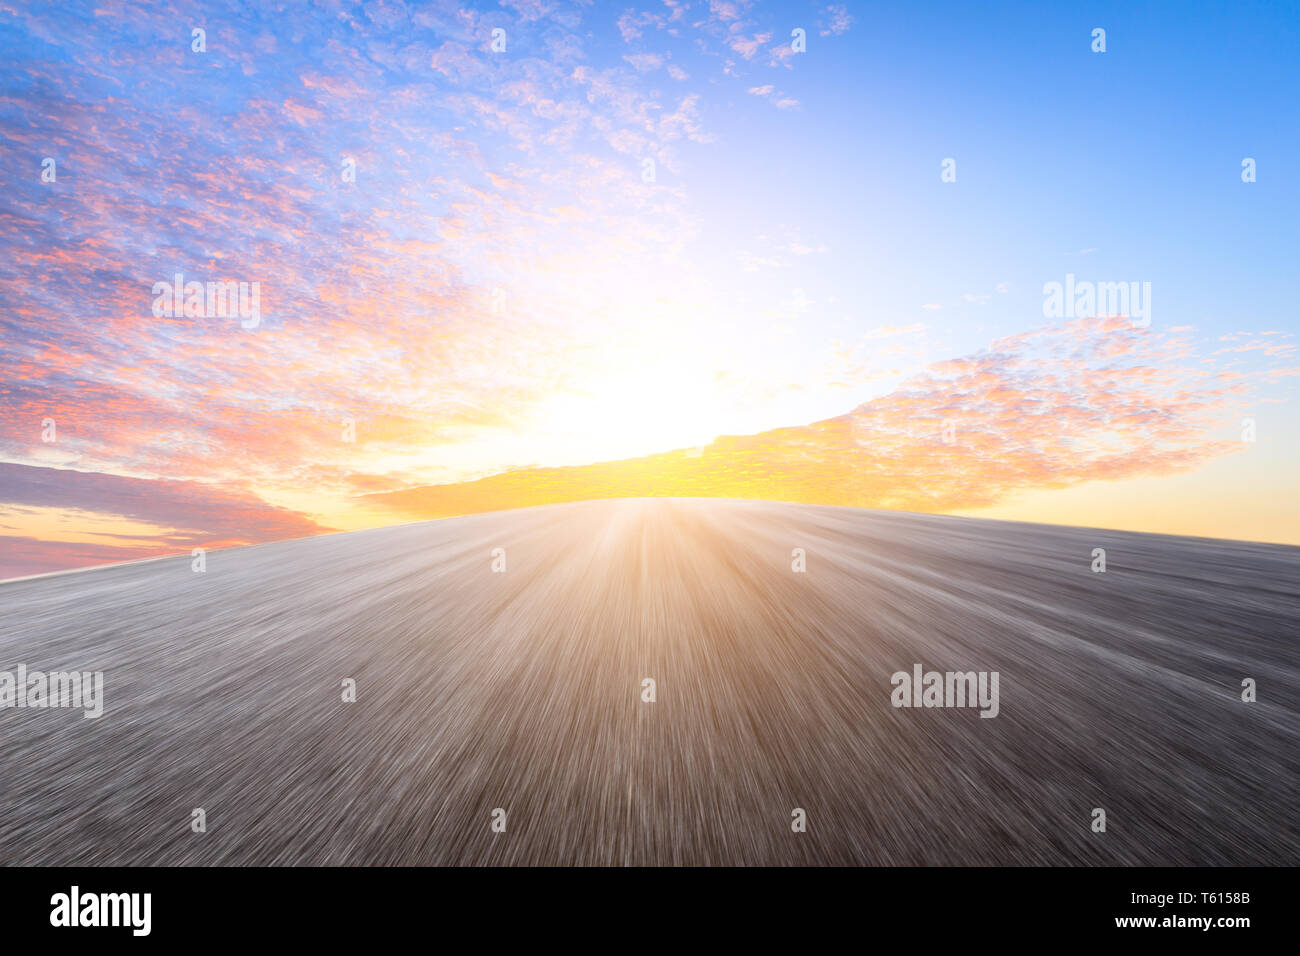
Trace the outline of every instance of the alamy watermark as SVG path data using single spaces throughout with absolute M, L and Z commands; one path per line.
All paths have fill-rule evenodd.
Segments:
M 184 317 L 189 318 L 239 318 L 243 329 L 255 329 L 260 323 L 260 282 L 185 282 L 183 273 L 175 273 L 173 282 L 155 282 L 152 287 L 152 293 L 155 297 L 152 307 L 153 316 L 160 318 Z
M 29 671 L 25 664 L 18 664 L 16 672 L 0 671 L 0 708 L 82 708 L 86 719 L 98 719 L 103 714 L 103 672 L 57 671 L 53 672 Z
M 1131 317 L 1135 326 L 1143 328 L 1149 327 L 1151 322 L 1151 282 L 1106 282 L 1076 281 L 1074 274 L 1068 273 L 1064 283 L 1053 281 L 1043 284 L 1043 315 L 1047 318 Z
M 923 672 L 922 664 L 916 663 L 911 673 L 904 671 L 895 672 L 891 677 L 892 686 L 891 703 L 893 707 L 980 707 L 980 718 L 995 718 L 999 712 L 999 672 Z
M 151 931 L 151 893 L 97 893 L 83 892 L 74 884 L 68 893 L 56 893 L 51 898 L 50 925 L 56 927 L 128 927 L 136 937 L 148 936 Z

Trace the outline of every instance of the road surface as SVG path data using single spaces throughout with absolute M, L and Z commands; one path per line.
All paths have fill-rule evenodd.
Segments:
M 198 574 L 187 556 L 0 584 L 0 669 L 103 670 L 105 713 L 97 721 L 72 710 L 0 709 L 0 863 L 19 864 L 1300 864 L 1296 802 L 1300 733 L 1300 548 L 850 509 L 723 500 L 639 499 L 564 504 L 212 552 Z M 990 720 L 971 708 L 893 708 L 891 674 L 924 670 L 999 672 L 999 714 Z M 1093 548 L 1106 548 L 1106 573 L 1091 572 Z M 1242 679 L 1257 681 L 1258 701 L 1242 702 Z M 792 549 L 805 550 L 806 572 L 792 571 Z M 1095 807 L 1106 811 L 1106 832 L 1092 832 Z M 505 572 L 493 572 L 493 548 L 505 549 Z M 796 807 L 806 813 L 806 833 L 791 830 Z M 356 680 L 356 702 L 343 701 L 343 680 Z M 194 809 L 203 808 L 207 832 L 192 831 Z M 644 678 L 655 680 L 655 701 L 642 701 Z M 504 833 L 492 830 L 495 809 L 504 810 Z

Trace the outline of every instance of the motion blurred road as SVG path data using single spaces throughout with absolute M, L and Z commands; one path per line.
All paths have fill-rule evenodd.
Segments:
M 640 499 L 586 502 L 488 514 L 208 553 L 205 573 L 194 573 L 188 556 L 0 584 L 0 669 L 103 670 L 105 715 L 96 721 L 75 710 L 0 709 L 0 863 L 19 864 L 1300 864 L 1296 806 L 1300 704 L 1300 548 L 850 509 L 725 500 Z M 981 720 L 976 709 L 893 709 L 890 675 L 919 663 L 927 670 L 999 671 L 1000 715 Z M 1242 679 L 1257 680 L 1259 701 L 1241 702 Z M 1093 548 L 1106 548 L 1107 572 L 1091 572 Z M 792 809 L 806 810 L 807 832 L 791 832 Z M 1093 808 L 1106 810 L 1106 833 L 1091 832 Z M 792 572 L 793 548 L 806 550 L 807 573 Z M 202 807 L 208 831 L 191 832 L 191 811 Z M 357 702 L 342 701 L 343 679 L 356 679 Z M 505 549 L 506 571 L 492 572 L 492 549 Z M 492 832 L 493 809 L 506 810 L 506 832 Z M 645 677 L 656 680 L 656 701 L 641 701 Z

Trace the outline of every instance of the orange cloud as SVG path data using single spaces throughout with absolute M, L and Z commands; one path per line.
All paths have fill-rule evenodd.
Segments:
M 725 436 L 702 448 L 577 467 L 519 469 L 471 482 L 415 488 L 366 496 L 371 501 L 408 517 L 434 517 L 593 498 L 637 496 L 738 497 L 853 506 L 946 512 L 994 505 L 1020 490 L 1061 488 L 1096 480 L 1121 480 L 1186 471 L 1243 447 L 1222 432 L 1241 403 L 1268 375 L 1189 368 L 1168 361 L 1185 346 L 1170 335 L 1105 318 L 1083 319 L 1000 340 L 991 351 L 934 364 L 891 393 L 833 419 L 746 436 Z

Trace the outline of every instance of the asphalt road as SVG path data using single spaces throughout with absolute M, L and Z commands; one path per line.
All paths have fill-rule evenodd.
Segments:
M 70 710 L 0 709 L 0 863 L 19 864 L 1300 864 L 1296 797 L 1300 763 L 1300 548 L 833 508 L 719 500 L 641 499 L 555 505 L 209 553 L 202 575 L 183 557 L 0 584 L 0 669 L 103 670 L 105 714 L 97 721 Z M 928 670 L 999 672 L 999 716 L 986 720 L 973 708 L 892 708 L 890 675 L 917 664 Z M 1094 547 L 1107 549 L 1107 572 L 1090 571 Z M 1259 700 L 1241 701 L 1242 678 L 1257 680 Z M 792 548 L 805 549 L 807 572 L 792 572 Z M 1093 808 L 1106 810 L 1106 833 L 1092 833 Z M 492 572 L 492 548 L 505 548 L 506 571 Z M 793 809 L 806 811 L 807 832 L 791 831 Z M 343 679 L 356 680 L 357 702 L 342 701 Z M 202 807 L 207 832 L 192 832 L 192 809 Z M 643 678 L 655 679 L 656 701 L 642 701 Z M 505 809 L 505 832 L 492 831 L 493 809 Z

